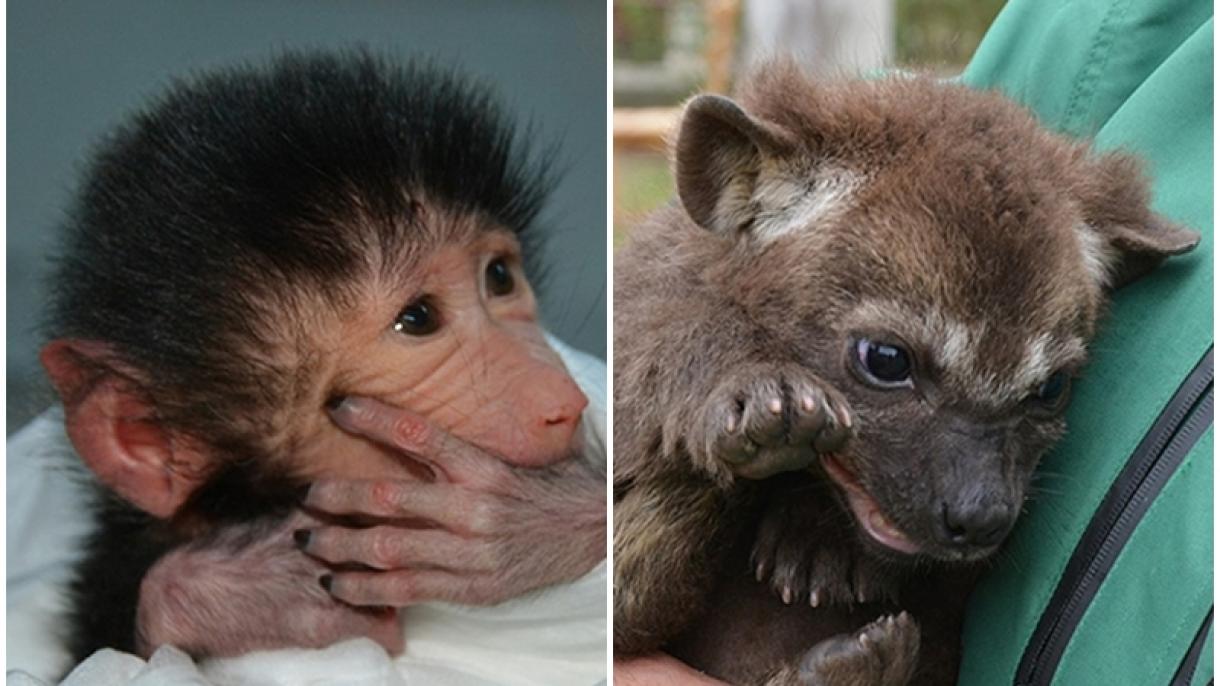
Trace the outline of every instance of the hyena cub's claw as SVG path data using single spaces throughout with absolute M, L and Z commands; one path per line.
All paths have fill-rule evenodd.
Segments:
M 845 399 L 837 390 L 799 365 L 754 364 L 746 366 L 725 378 L 704 404 L 701 439 L 693 442 L 703 447 L 710 458 L 723 462 L 734 474 L 748 478 L 764 478 L 780 472 L 802 469 L 812 465 L 817 453 L 835 451 L 850 436 L 852 424 L 851 414 Z
M 799 683 L 803 686 L 907 686 L 911 681 L 917 664 L 920 636 L 918 626 L 906 612 L 894 616 L 885 616 L 867 625 L 854 634 L 842 634 L 819 642 L 802 657 L 799 667 Z
M 758 526 L 751 556 L 751 568 L 757 580 L 770 586 L 781 600 L 788 604 L 796 602 L 806 603 L 815 608 L 823 605 L 846 606 L 895 598 L 900 578 L 883 564 L 859 552 L 852 545 L 843 545 L 834 530 L 837 520 L 820 509 L 806 491 L 798 490 L 773 492 Z

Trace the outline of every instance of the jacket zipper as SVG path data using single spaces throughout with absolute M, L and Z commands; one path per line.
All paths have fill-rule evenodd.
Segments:
M 1203 646 L 1211 631 L 1212 625 L 1214 608 L 1210 608 L 1179 667 L 1170 683 L 1170 686 L 1187 686 L 1191 684 L 1201 656 Z
M 1079 541 L 1018 665 L 1015 686 L 1045 686 L 1050 684 L 1069 641 L 1085 612 L 1127 541 L 1154 500 L 1185 457 L 1212 424 L 1213 350 L 1211 346 L 1186 378 L 1129 458 L 1094 514 Z

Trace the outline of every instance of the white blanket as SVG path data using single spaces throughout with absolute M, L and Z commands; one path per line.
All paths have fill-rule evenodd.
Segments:
M 348 640 L 323 650 L 268 651 L 197 663 L 172 646 L 163 647 L 148 661 L 111 650 L 99 651 L 74 669 L 64 683 L 70 686 L 280 685 L 347 686 L 411 686 L 417 684 L 460 686 L 563 684 L 593 684 L 606 679 L 606 567 L 604 562 L 587 575 L 571 583 L 544 589 L 494 607 L 476 608 L 437 603 L 411 607 L 403 613 L 406 653 L 393 659 L 369 639 Z M 7 685 L 43 685 L 68 670 L 68 657 L 58 633 L 63 609 L 63 587 L 79 554 L 79 541 L 90 529 L 90 520 L 81 506 L 85 491 L 57 467 L 74 458 L 62 426 L 61 410 L 52 408 L 14 435 L 7 445 Z M 605 444 L 605 363 L 550 339 L 591 401 L 585 419 Z

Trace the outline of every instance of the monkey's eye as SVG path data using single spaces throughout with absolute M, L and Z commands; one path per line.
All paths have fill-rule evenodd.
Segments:
M 426 297 L 422 297 L 410 303 L 400 312 L 393 325 L 394 331 L 411 336 L 426 336 L 438 330 L 441 324 L 439 313 Z
M 494 296 L 504 296 L 513 292 L 515 283 L 512 273 L 504 258 L 496 258 L 487 265 L 485 272 L 485 278 L 488 291 Z
M 911 358 L 907 350 L 900 345 L 861 338 L 855 342 L 855 356 L 856 368 L 865 381 L 875 386 L 888 389 L 913 387 Z
M 1033 397 L 1040 403 L 1047 406 L 1056 406 L 1065 398 L 1070 386 L 1070 375 L 1064 370 L 1058 370 L 1050 375 L 1044 383 L 1038 388 Z

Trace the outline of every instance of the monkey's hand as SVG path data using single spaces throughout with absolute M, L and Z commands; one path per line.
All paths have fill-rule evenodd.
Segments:
M 316 520 L 299 513 L 286 522 L 245 524 L 224 529 L 216 538 L 176 549 L 159 560 L 142 579 L 137 617 L 137 651 L 146 658 L 161 644 L 173 644 L 195 657 L 239 655 L 254 650 L 293 647 L 320 648 L 347 638 L 369 637 L 394 655 L 403 650 L 403 635 L 395 609 L 385 608 L 357 608 L 335 600 L 318 582 L 330 571 L 322 564 L 297 550 L 292 537 L 296 530 L 316 524 Z
M 772 492 L 767 498 L 766 508 L 758 527 L 751 557 L 751 563 L 757 579 L 768 584 L 785 603 L 806 603 L 814 607 L 826 605 L 847 605 L 896 599 L 901 580 L 896 569 L 866 554 L 850 536 L 843 535 L 854 526 L 847 515 L 836 505 L 828 484 L 811 480 L 793 485 L 786 484 Z
M 781 472 L 804 469 L 813 464 L 817 453 L 832 452 L 850 438 L 852 421 L 849 406 L 839 391 L 804 367 L 796 364 L 755 363 L 740 367 L 724 378 L 705 401 L 687 438 L 690 451 L 714 474 L 727 468 L 733 475 L 753 479 L 762 479 Z
M 423 418 L 367 398 L 348 397 L 331 416 L 344 429 L 395 449 L 429 465 L 437 478 L 430 482 L 405 475 L 398 481 L 323 480 L 314 483 L 305 502 L 306 508 L 325 515 L 352 516 L 373 527 L 320 526 L 300 534 L 305 552 L 329 563 L 364 566 L 362 570 L 338 571 L 325 582 L 334 597 L 356 606 L 402 606 L 437 600 L 476 605 L 495 604 L 537 588 L 578 578 L 605 557 L 605 479 L 601 470 L 576 457 L 542 469 L 515 468 L 433 426 Z

